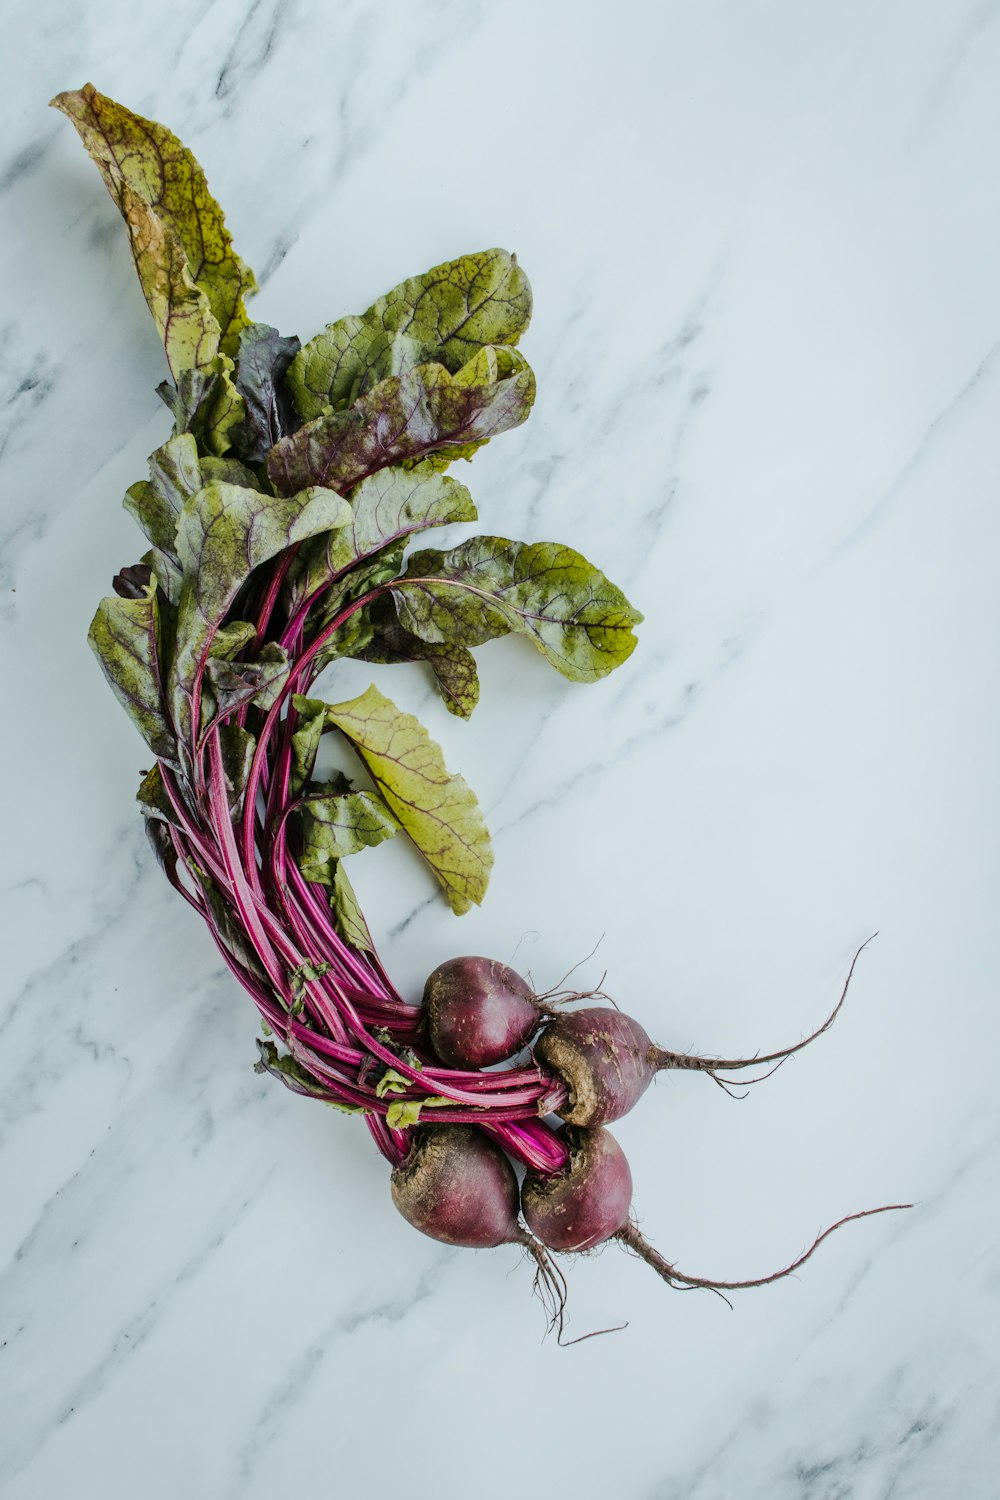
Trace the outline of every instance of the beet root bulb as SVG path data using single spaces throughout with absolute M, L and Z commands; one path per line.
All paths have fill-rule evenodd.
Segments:
M 431 1237 L 448 1244 L 473 1248 L 489 1248 L 518 1241 L 522 1233 L 518 1220 L 518 1188 L 514 1171 L 504 1154 L 475 1125 L 447 1124 L 417 1128 L 407 1158 L 392 1172 L 391 1191 L 396 1208 L 410 1224 Z
M 423 1002 L 427 1032 L 435 1053 L 448 1067 L 475 1070 L 506 1061 L 527 1045 L 547 1014 L 537 1001 L 529 982 L 505 964 L 484 957 L 467 956 L 450 959 L 434 970 L 425 983 Z
M 481 1249 L 516 1243 L 535 1261 L 534 1289 L 545 1308 L 550 1328 L 556 1328 L 561 1338 L 565 1321 L 566 1280 L 546 1249 L 520 1224 L 518 1184 L 512 1166 L 502 1151 L 474 1125 L 448 1124 L 417 1127 L 406 1159 L 392 1172 L 391 1189 L 394 1206 L 413 1227 L 444 1244 Z
M 646 1031 L 634 1020 L 616 1009 L 588 1007 L 558 1016 L 548 1024 L 534 1047 L 534 1058 L 563 1080 L 569 1091 L 567 1103 L 558 1111 L 569 1125 L 592 1127 L 611 1123 L 628 1113 L 646 1090 L 656 1074 L 655 1049 Z
M 601 1128 L 568 1128 L 566 1133 L 571 1155 L 567 1166 L 560 1174 L 527 1173 L 521 1188 L 521 1211 L 531 1232 L 550 1249 L 563 1252 L 583 1252 L 617 1235 L 628 1224 L 632 1193 L 632 1175 L 623 1150 L 608 1130 Z

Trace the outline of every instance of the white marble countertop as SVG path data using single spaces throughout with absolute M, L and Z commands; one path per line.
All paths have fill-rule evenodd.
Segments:
M 989 3 L 708 4 L 269 0 L 40 2 L 9 18 L 0 159 L 3 753 L 3 978 L 0 1017 L 0 1492 L 11 1499 L 256 1500 L 309 1492 L 490 1500 L 525 1492 L 645 1500 L 984 1500 L 997 1494 L 1000 1312 L 996 786 L 1000 411 L 1000 5 Z M 493 243 L 515 248 L 535 287 L 535 317 L 523 347 L 540 379 L 534 416 L 464 471 L 488 530 L 569 541 L 601 564 L 646 614 L 638 652 L 601 686 L 566 685 L 517 641 L 482 649 L 483 703 L 468 725 L 447 717 L 417 668 L 387 668 L 394 698 L 417 710 L 479 792 L 496 838 L 497 866 L 485 907 L 456 920 L 402 848 L 363 855 L 356 879 L 391 973 L 413 995 L 430 967 L 455 951 L 512 956 L 547 985 L 604 940 L 585 966 L 666 1046 L 749 1051 L 794 1040 L 823 1018 L 858 942 L 878 927 L 837 1027 L 740 1104 L 697 1077 L 666 1078 L 621 1125 L 644 1231 L 686 1270 L 749 1277 L 784 1263 L 839 1214 L 903 1198 L 917 1208 L 844 1229 L 794 1278 L 735 1300 L 677 1295 L 616 1248 L 570 1266 L 572 1334 L 627 1321 L 627 1330 L 562 1350 L 550 1339 L 517 1252 L 453 1252 L 415 1234 L 393 1211 L 383 1165 L 362 1128 L 253 1074 L 255 1014 L 150 859 L 132 798 L 145 750 L 105 688 L 84 638 L 94 603 L 138 543 L 119 501 L 170 424 L 152 389 L 165 373 L 116 213 L 70 127 L 45 102 L 86 80 L 179 132 L 203 162 L 241 252 L 262 278 L 253 315 L 304 336 L 434 262 Z M 352 664 L 343 694 L 365 687 L 371 669 Z

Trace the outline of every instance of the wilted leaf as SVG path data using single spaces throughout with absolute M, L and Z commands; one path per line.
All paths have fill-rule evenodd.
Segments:
M 292 971 L 289 977 L 289 985 L 292 994 L 297 1000 L 301 1000 L 305 995 L 308 984 L 321 977 L 331 969 L 331 964 L 326 961 L 313 962 L 309 960 L 305 960 Z
M 232 359 L 221 353 L 203 368 L 185 370 L 177 377 L 175 386 L 163 381 L 156 389 L 174 416 L 176 434 L 191 433 L 196 437 L 200 450 L 206 450 L 209 455 L 223 455 L 231 448 L 234 432 L 245 419 L 245 403 L 232 381 L 234 366 Z
M 273 1043 L 255 1039 L 260 1057 L 254 1071 L 267 1073 L 279 1079 L 293 1092 L 300 1095 L 319 1099 L 344 1113 L 353 1114 L 366 1114 L 364 1107 L 345 1103 L 330 1096 L 330 1090 L 311 1076 L 295 1058 L 286 1054 L 279 1054 Z
M 404 1092 L 411 1087 L 411 1080 L 389 1066 L 380 1077 L 375 1086 L 376 1097 L 380 1099 L 391 1093 L 397 1093 Z
M 294 798 L 311 780 L 322 735 L 326 726 L 326 704 L 320 700 L 293 695 L 292 706 L 298 715 L 298 722 L 291 739 L 291 762 L 289 784 L 289 795 Z
M 168 129 L 129 111 L 88 84 L 78 91 L 60 94 L 51 102 L 72 120 L 128 225 L 134 259 L 145 295 L 162 336 L 175 380 L 184 370 L 209 365 L 219 351 L 233 356 L 246 316 L 242 299 L 257 289 L 254 275 L 235 253 L 220 208 L 209 192 L 204 174 L 194 157 Z
M 373 686 L 354 700 L 327 707 L 327 718 L 353 743 L 388 806 L 437 876 L 453 909 L 458 913 L 483 900 L 493 860 L 489 837 L 476 797 L 462 777 L 448 774 L 440 749 L 416 718 L 402 712 Z
M 211 653 L 206 662 L 205 670 L 215 698 L 217 716 L 227 716 L 244 705 L 255 704 L 266 711 L 273 705 L 278 693 L 287 680 L 290 668 L 287 652 L 277 643 L 268 643 L 263 646 L 255 661 L 232 661 Z
M 447 709 L 457 716 L 468 719 L 479 701 L 479 682 L 475 659 L 465 646 L 424 641 L 404 628 L 399 621 L 394 603 L 389 598 L 381 598 L 370 607 L 372 636 L 362 649 L 350 654 L 371 663 L 390 664 L 425 662 L 431 668 L 439 691 Z
M 255 738 L 236 723 L 225 723 L 219 730 L 219 737 L 223 771 L 226 787 L 228 804 L 234 821 L 238 820 L 241 814 L 244 794 L 256 746 Z
M 342 865 L 337 864 L 329 894 L 332 915 L 338 935 L 351 946 L 360 951 L 374 952 L 374 945 L 367 924 Z
M 385 1119 L 388 1127 L 397 1130 L 402 1130 L 416 1125 L 420 1118 L 422 1109 L 429 1102 L 425 1100 L 416 1100 L 408 1101 L 396 1100 L 388 1106 Z
M 145 816 L 177 827 L 181 826 L 164 783 L 160 766 L 158 762 L 145 774 L 136 794 L 136 799 L 141 805 Z

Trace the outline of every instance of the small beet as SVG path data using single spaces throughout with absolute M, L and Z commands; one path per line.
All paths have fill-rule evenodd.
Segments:
M 445 961 L 426 980 L 423 996 L 428 1035 L 435 1053 L 448 1067 L 473 1070 L 504 1062 L 523 1049 L 538 1028 L 544 1017 L 529 983 L 508 966 L 484 957 L 464 956 Z
M 608 1130 L 599 1127 L 591 1129 L 568 1127 L 566 1133 L 571 1155 L 567 1167 L 557 1175 L 529 1172 L 522 1183 L 521 1198 L 522 1213 L 530 1230 L 545 1245 L 556 1251 L 583 1252 L 613 1237 L 627 1225 L 632 1198 L 632 1176 L 623 1150 Z
M 605 1124 L 625 1116 L 646 1090 L 657 1072 L 652 1041 L 640 1024 L 620 1011 L 599 1007 L 588 1007 L 556 1017 L 546 1028 L 534 1046 L 534 1057 L 561 1078 L 569 1089 L 569 1099 L 559 1112 L 568 1124 L 591 1127 Z

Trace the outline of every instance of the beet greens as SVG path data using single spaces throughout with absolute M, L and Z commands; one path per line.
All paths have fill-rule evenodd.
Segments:
M 558 1014 L 513 971 L 484 959 L 458 959 L 434 972 L 421 1008 L 399 995 L 382 965 L 344 867 L 346 859 L 397 835 L 412 841 L 458 914 L 483 900 L 494 856 L 477 798 L 415 717 L 402 711 L 375 685 L 347 702 L 313 696 L 315 679 L 337 660 L 425 663 L 450 713 L 468 719 L 479 697 L 474 648 L 507 633 L 523 636 L 568 680 L 597 682 L 630 657 L 641 616 L 597 567 L 567 545 L 476 535 L 447 550 L 406 548 L 433 527 L 476 520 L 472 496 L 447 468 L 527 418 L 535 396 L 534 374 L 516 346 L 531 317 L 531 288 L 515 256 L 498 248 L 464 256 L 402 283 L 357 316 L 340 317 L 304 344 L 246 315 L 257 281 L 237 254 L 199 164 L 174 135 L 86 86 L 52 101 L 73 122 L 125 221 L 142 289 L 163 341 L 170 377 L 159 389 L 175 425 L 124 500 L 150 545 L 97 608 L 89 638 L 112 688 L 156 759 L 137 791 L 151 845 L 172 886 L 203 918 L 226 965 L 257 1006 L 263 1025 L 258 1066 L 297 1092 L 361 1116 L 393 1171 L 393 1199 L 412 1224 L 451 1244 L 518 1244 L 535 1258 L 541 1288 L 561 1329 L 562 1277 L 548 1251 L 587 1248 L 614 1236 L 681 1282 L 630 1220 L 631 1178 L 622 1151 L 607 1133 L 585 1129 L 626 1112 L 662 1066 L 743 1067 L 655 1050 L 641 1027 L 611 1009 Z M 349 746 L 366 783 L 317 771 L 325 735 Z M 529 1168 L 522 1199 L 508 1156 Z M 534 1056 L 517 1057 L 541 1026 Z

